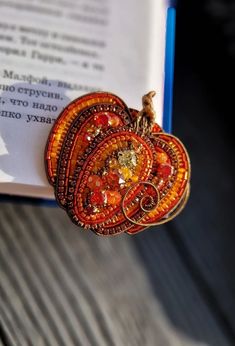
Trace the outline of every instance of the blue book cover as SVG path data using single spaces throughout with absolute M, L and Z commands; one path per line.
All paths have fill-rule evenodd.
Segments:
M 165 65 L 165 76 L 164 99 L 164 106 L 163 123 L 163 127 L 166 132 L 171 132 L 172 128 L 172 120 L 173 98 L 173 93 L 174 71 L 174 66 L 175 44 L 175 33 L 176 17 L 176 13 L 175 2 L 172 2 L 170 6 L 167 11 L 166 42 Z

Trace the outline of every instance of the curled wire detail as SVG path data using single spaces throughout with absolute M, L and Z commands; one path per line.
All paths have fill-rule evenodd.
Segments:
M 143 224 L 136 221 L 130 218 L 127 214 L 126 208 L 125 205 L 127 199 L 131 191 L 139 185 L 145 185 L 152 187 L 156 195 L 155 196 L 155 200 L 152 195 L 148 195 L 147 193 L 142 196 L 139 201 L 139 205 L 142 212 L 149 213 L 155 210 L 158 206 L 160 199 L 160 194 L 158 189 L 155 185 L 150 182 L 146 181 L 141 181 L 136 183 L 129 187 L 129 188 L 126 192 L 121 202 L 121 208 L 124 215 L 127 220 L 136 225 L 144 226 L 148 226 L 150 224 Z
M 149 182 L 145 181 L 141 181 L 132 185 L 127 191 L 123 197 L 121 204 L 121 208 L 124 215 L 127 220 L 133 224 L 139 226 L 148 227 L 153 226 L 157 226 L 165 223 L 175 218 L 184 208 L 188 200 L 190 193 L 190 185 L 188 184 L 186 188 L 185 192 L 182 197 L 175 206 L 173 210 L 166 216 L 158 221 L 159 222 L 151 223 L 142 223 L 132 219 L 128 216 L 126 210 L 125 205 L 124 205 L 128 196 L 132 189 L 136 187 L 138 185 L 148 185 L 152 187 L 155 191 L 156 192 L 157 200 L 152 208 L 148 209 L 143 206 L 145 198 L 148 197 L 152 198 L 152 196 L 144 195 L 140 200 L 140 207 L 143 212 L 148 213 L 152 212 L 157 209 L 158 206 L 160 201 L 160 194 L 158 188 L 153 184 Z M 145 215 L 140 218 L 142 219 L 147 215 Z

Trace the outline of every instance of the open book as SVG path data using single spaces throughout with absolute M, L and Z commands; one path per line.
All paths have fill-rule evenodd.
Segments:
M 162 126 L 164 98 L 166 33 L 167 11 L 169 5 L 167 0 L 127 0 L 123 3 L 116 0 L 81 0 L 77 1 L 67 0 L 0 0 L 0 111 L 0 193 L 49 198 L 54 198 L 53 189 L 47 181 L 44 166 L 44 150 L 47 138 L 54 121 L 64 107 L 75 98 L 92 91 L 103 90 L 117 94 L 130 108 L 141 109 L 141 96 L 152 89 L 158 93 L 154 100 L 158 123 Z

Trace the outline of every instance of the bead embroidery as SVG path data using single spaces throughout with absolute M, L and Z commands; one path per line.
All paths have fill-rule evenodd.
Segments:
M 188 154 L 182 143 L 174 136 L 164 133 L 160 127 L 153 122 L 154 113 L 151 100 L 154 93 L 152 92 L 143 97 L 143 110 L 139 112 L 128 108 L 120 98 L 107 92 L 97 92 L 80 97 L 67 106 L 61 113 L 52 129 L 48 139 L 45 154 L 45 162 L 49 183 L 54 186 L 56 198 L 60 206 L 66 210 L 70 218 L 76 225 L 90 229 L 100 235 L 113 235 L 124 232 L 134 234 L 149 226 L 161 224 L 175 217 L 185 205 L 189 194 L 190 164 Z

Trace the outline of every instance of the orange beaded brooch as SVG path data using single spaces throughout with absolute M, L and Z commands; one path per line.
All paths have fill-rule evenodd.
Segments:
M 143 109 L 139 111 L 128 108 L 120 98 L 108 92 L 94 92 L 81 97 L 69 104 L 58 117 L 50 133 L 46 147 L 45 158 L 46 170 L 49 182 L 54 187 L 56 199 L 59 205 L 66 210 L 72 221 L 77 225 L 93 231 L 99 235 L 114 235 L 124 232 L 135 234 L 150 226 L 162 224 L 174 218 L 182 210 L 186 203 L 189 195 L 190 163 L 186 149 L 180 141 L 172 135 L 166 134 L 154 121 L 155 114 L 152 101 L 155 92 L 151 92 L 143 97 Z

